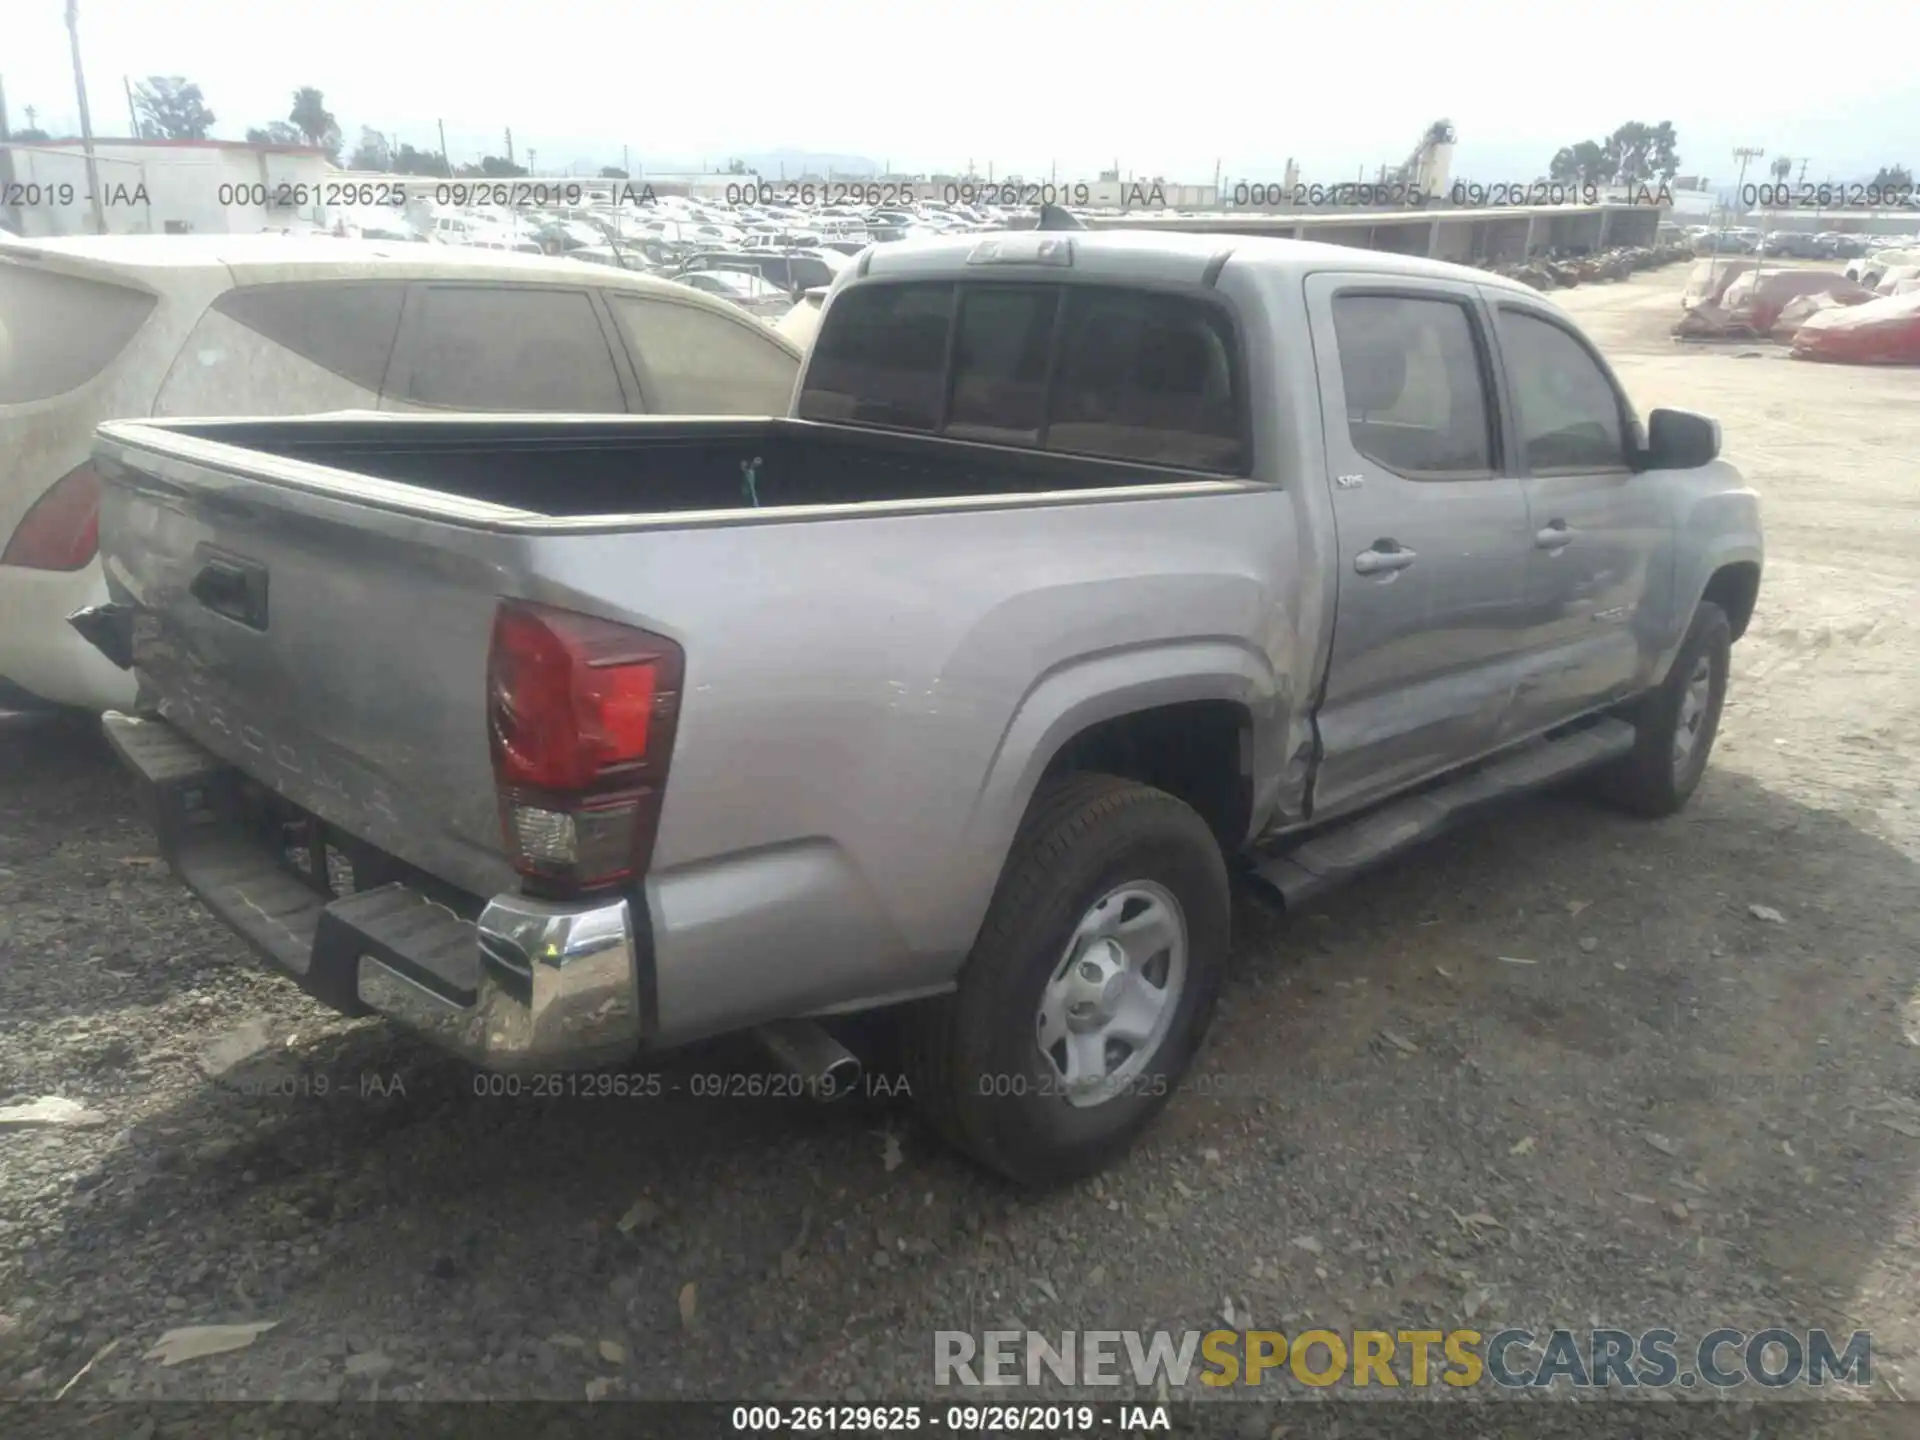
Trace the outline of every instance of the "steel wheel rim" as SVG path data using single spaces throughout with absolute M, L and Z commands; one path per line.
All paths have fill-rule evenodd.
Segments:
M 1136 880 L 1114 887 L 1088 908 L 1076 925 L 1044 990 L 1035 1018 L 1035 1041 L 1060 1095 L 1075 1108 L 1093 1107 L 1126 1092 L 1154 1059 L 1171 1028 L 1187 980 L 1189 943 L 1184 913 L 1173 893 L 1154 881 Z
M 1700 747 L 1701 736 L 1706 726 L 1712 690 L 1712 668 L 1710 656 L 1702 654 L 1696 661 L 1682 694 L 1674 738 L 1672 764 L 1676 777 L 1685 775 Z

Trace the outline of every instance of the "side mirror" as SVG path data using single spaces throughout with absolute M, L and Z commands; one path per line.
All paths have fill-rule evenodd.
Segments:
M 1671 409 L 1655 409 L 1648 417 L 1646 446 L 1642 456 L 1642 469 L 1690 469 L 1706 465 L 1718 457 L 1721 447 L 1721 431 L 1718 421 L 1694 412 Z

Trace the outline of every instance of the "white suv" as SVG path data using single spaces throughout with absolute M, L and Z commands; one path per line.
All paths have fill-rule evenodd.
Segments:
M 113 236 L 26 242 L 0 236 L 0 709 L 43 701 L 96 709 L 130 705 L 133 683 L 64 623 L 73 610 L 105 598 L 97 555 L 98 485 L 88 461 L 95 427 L 104 420 L 141 416 L 285 415 L 350 409 L 776 415 L 787 412 L 802 349 L 723 300 L 632 272 L 474 248 L 267 236 Z

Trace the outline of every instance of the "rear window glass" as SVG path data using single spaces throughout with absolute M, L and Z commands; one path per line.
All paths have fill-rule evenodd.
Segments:
M 940 423 L 954 287 L 944 284 L 866 285 L 850 290 L 836 300 L 828 323 L 816 341 L 798 411 L 802 418 L 867 424 L 931 431 Z
M 1008 444 L 1037 444 L 1044 423 L 1047 388 L 1047 371 L 1058 300 L 1057 289 L 1035 288 L 1002 290 L 980 289 L 963 291 L 953 369 L 953 383 L 946 433 L 958 438 Z
M 0 260 L 0 404 L 21 404 L 50 398 L 77 389 L 103 372 L 131 341 L 156 305 L 155 296 L 134 289 L 65 275 L 22 262 Z
M 1231 335 L 1224 317 L 1212 308 L 1180 297 L 1116 290 L 1070 290 L 1045 444 L 1051 450 L 1205 470 L 1236 472 L 1245 461 Z
M 803 418 L 934 431 L 960 438 L 1220 473 L 1243 473 L 1248 459 L 1242 417 L 1244 406 L 1231 326 L 1222 310 L 1194 298 L 1096 286 L 960 284 L 938 283 L 857 286 L 836 298 L 816 344 L 797 411 Z

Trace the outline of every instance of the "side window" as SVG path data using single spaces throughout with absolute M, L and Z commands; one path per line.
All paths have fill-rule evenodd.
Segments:
M 1014 445 L 1038 445 L 1045 417 L 1047 368 L 1059 296 L 1057 289 L 1035 287 L 1022 289 L 966 289 L 962 291 L 947 434 L 959 438 Z
M 1492 420 L 1471 315 L 1463 301 L 1347 293 L 1335 297 L 1332 308 L 1351 443 L 1359 454 L 1397 473 L 1418 478 L 1475 478 L 1493 474 Z
M 801 418 L 933 431 L 940 423 L 954 288 L 950 283 L 926 284 L 877 284 L 848 289 L 834 300 L 813 349 L 797 411 Z
M 1619 469 L 1627 467 L 1620 398 L 1584 344 L 1558 325 L 1504 306 L 1499 313 L 1500 343 L 1515 402 L 1515 417 L 1524 459 L 1529 471 Z
M 380 388 L 398 325 L 406 282 L 315 282 L 244 287 L 225 292 L 204 314 L 174 360 L 152 408 L 156 416 L 292 414 L 377 408 Z
M 379 391 L 399 325 L 406 286 L 402 280 L 353 283 L 270 284 L 237 288 L 220 296 L 211 308 L 360 388 Z
M 786 415 L 798 370 L 798 360 L 749 323 L 738 322 L 695 306 L 612 292 L 608 295 L 638 372 L 647 407 L 657 413 Z
M 1070 287 L 1044 445 L 1050 450 L 1229 473 L 1243 472 L 1246 461 L 1230 329 L 1223 317 L 1209 306 L 1183 298 L 1131 291 Z
M 628 409 L 591 296 L 579 290 L 426 284 L 417 286 L 408 303 L 401 341 L 406 371 L 399 401 L 456 410 L 615 413 Z
M 0 404 L 29 403 L 69 392 L 98 377 L 127 348 L 157 305 L 155 296 L 132 288 L 73 277 L 0 258 Z
M 827 262 L 811 256 L 788 257 L 790 278 L 796 288 L 807 289 L 831 284 L 835 273 Z

